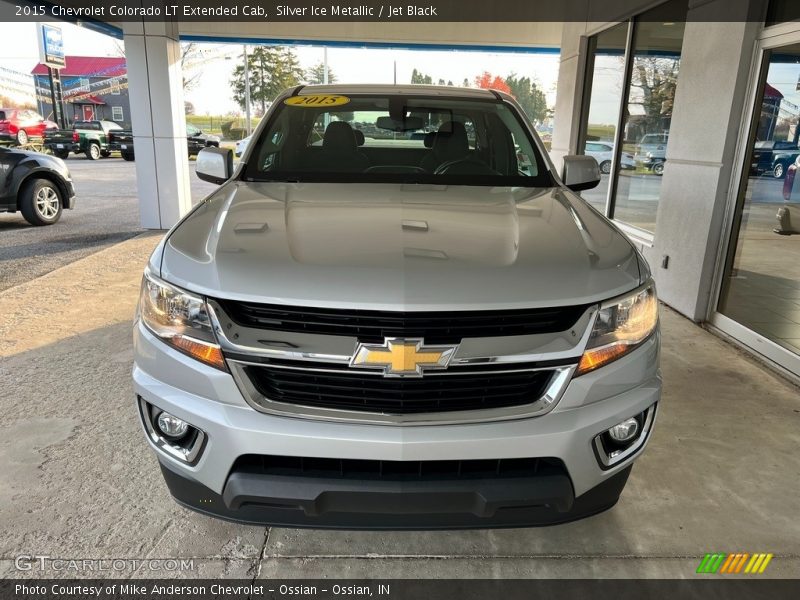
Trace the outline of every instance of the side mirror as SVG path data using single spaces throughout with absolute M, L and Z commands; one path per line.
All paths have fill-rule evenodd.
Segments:
M 563 158 L 563 163 L 562 180 L 567 187 L 574 191 L 579 191 L 591 189 L 595 187 L 600 183 L 601 177 L 599 166 L 595 158 L 590 156 L 578 155 L 568 155 Z
M 233 173 L 233 150 L 214 147 L 208 147 L 203 149 L 198 153 L 196 161 L 196 174 L 201 179 L 212 183 L 221 184 L 230 179 Z

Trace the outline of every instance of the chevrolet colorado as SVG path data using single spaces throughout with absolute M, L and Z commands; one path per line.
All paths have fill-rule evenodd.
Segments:
M 134 329 L 135 357 L 133 380 L 141 425 L 174 499 L 193 510 L 240 522 L 340 528 L 447 528 L 545 525 L 586 517 L 614 506 L 653 429 L 660 393 L 658 305 L 648 265 L 626 237 L 575 193 L 600 182 L 598 162 L 587 156 L 567 156 L 559 175 L 522 110 L 509 95 L 486 90 L 420 86 L 300 86 L 276 99 L 234 171 L 230 149 L 203 149 L 198 156 L 197 174 L 221 185 L 163 238 L 146 266 Z

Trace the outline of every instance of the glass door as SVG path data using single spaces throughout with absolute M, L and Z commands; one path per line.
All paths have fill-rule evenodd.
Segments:
M 753 335 L 733 335 L 797 373 L 800 360 L 784 359 L 775 353 L 776 348 L 800 358 L 800 158 L 800 41 L 765 50 L 749 134 L 739 192 L 717 310 L 722 315 Z

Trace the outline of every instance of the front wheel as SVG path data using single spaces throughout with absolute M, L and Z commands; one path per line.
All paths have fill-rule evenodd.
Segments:
M 660 176 L 662 176 L 664 171 L 664 162 L 659 162 L 655 164 L 654 164 L 652 169 L 654 174 Z
M 773 174 L 774 178 L 778 179 L 782 179 L 785 175 L 785 166 L 781 163 L 777 163 L 774 168 L 773 170 Z
M 89 146 L 86 152 L 86 158 L 92 160 L 99 160 L 101 156 L 101 152 L 99 146 L 93 143 L 89 145 Z
M 55 184 L 49 180 L 39 178 L 30 180 L 24 183 L 19 193 L 19 208 L 26 221 L 36 226 L 50 225 L 58 221 L 62 213 L 62 206 L 61 195 Z
M 601 173 L 605 174 L 609 174 L 611 170 L 611 162 L 607 160 L 602 162 L 599 166 Z
M 20 129 L 17 134 L 16 138 L 19 145 L 24 145 L 28 143 L 29 139 L 28 135 L 27 135 L 26 131 Z

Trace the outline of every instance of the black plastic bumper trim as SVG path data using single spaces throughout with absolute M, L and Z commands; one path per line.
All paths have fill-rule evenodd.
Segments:
M 171 493 L 177 502 L 193 510 L 230 521 L 252 524 L 298 527 L 348 529 L 453 529 L 542 526 L 577 520 L 606 510 L 616 503 L 630 473 L 631 466 L 575 499 L 570 478 L 562 474 L 531 478 L 488 479 L 424 482 L 341 480 L 310 477 L 291 477 L 235 472 L 231 474 L 221 495 L 161 464 L 162 472 Z

